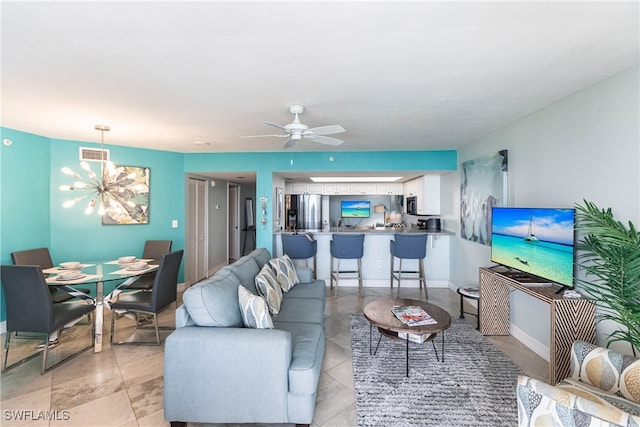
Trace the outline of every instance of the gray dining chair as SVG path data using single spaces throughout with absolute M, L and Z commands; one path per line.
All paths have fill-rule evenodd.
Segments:
M 171 252 L 172 240 L 147 240 L 143 250 L 142 259 L 152 259 L 157 261 L 161 260 L 162 256 L 170 252 Z M 127 290 L 143 290 L 147 291 L 151 290 L 155 278 L 156 272 L 153 272 L 146 274 L 130 285 L 125 288 Z
M 33 333 L 45 335 L 45 343 L 49 342 L 51 335 L 56 332 L 60 340 L 63 327 L 89 314 L 94 310 L 94 306 L 84 303 L 76 303 L 54 304 L 42 271 L 39 265 L 24 266 L 8 265 L 1 265 L 0 270 L 0 279 L 4 293 L 6 308 L 6 327 L 4 361 L 2 365 L 2 372 L 19 365 L 37 356 L 39 352 L 34 353 L 7 367 L 12 332 Z M 53 364 L 47 367 L 47 360 L 50 346 L 45 345 L 42 354 L 41 375 L 92 347 L 94 331 L 93 323 L 91 321 L 91 344 Z
M 54 265 L 48 248 L 45 247 L 11 252 L 12 261 L 14 265 L 37 265 L 43 270 L 54 267 Z M 75 297 L 53 285 L 49 285 L 49 290 L 54 304 L 69 301 L 75 298 Z M 84 288 L 75 288 L 79 291 L 88 294 L 90 293 L 90 289 Z
M 183 254 L 183 250 L 178 250 L 162 256 L 159 267 L 156 273 L 151 291 L 142 291 L 127 293 L 120 297 L 117 301 L 110 304 L 112 310 L 112 314 L 110 334 L 110 342 L 113 344 L 127 344 L 160 345 L 159 327 L 157 315 L 177 300 L 177 283 L 178 273 Z M 155 330 L 156 342 L 151 342 L 132 341 L 118 342 L 114 342 L 115 328 L 117 319 L 122 317 L 128 313 L 133 313 L 136 317 L 136 329 L 142 328 L 137 320 L 138 315 L 152 315 Z

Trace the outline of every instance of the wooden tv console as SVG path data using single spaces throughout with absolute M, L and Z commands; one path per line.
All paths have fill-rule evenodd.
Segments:
M 480 268 L 479 274 L 480 292 L 480 330 L 483 335 L 510 335 L 509 287 L 521 291 L 549 305 L 550 321 L 550 343 L 549 382 L 553 385 L 568 377 L 570 373 L 570 363 L 571 347 L 574 341 L 579 340 L 595 343 L 595 307 L 593 303 L 586 299 L 563 298 L 562 293 L 556 294 L 558 287 L 529 287 L 490 268 Z

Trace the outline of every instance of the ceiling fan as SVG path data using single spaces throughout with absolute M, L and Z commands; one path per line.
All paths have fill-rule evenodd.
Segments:
M 339 125 L 330 125 L 311 128 L 300 122 L 299 117 L 304 111 L 304 106 L 299 104 L 290 105 L 289 111 L 294 115 L 294 119 L 292 123 L 283 126 L 269 121 L 262 121 L 266 124 L 281 130 L 282 134 L 260 135 L 244 136 L 247 137 L 286 137 L 289 139 L 284 143 L 283 148 L 291 148 L 304 138 L 319 143 L 336 146 L 341 144 L 345 141 L 336 138 L 325 136 L 327 135 L 345 132 L 345 129 Z

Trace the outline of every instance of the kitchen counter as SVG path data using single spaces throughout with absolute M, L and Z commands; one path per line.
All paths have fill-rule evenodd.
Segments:
M 423 230 L 416 228 L 401 228 L 399 229 L 391 227 L 361 228 L 333 227 L 328 230 L 312 230 L 298 231 L 299 234 L 309 233 L 314 236 L 317 235 L 325 235 L 337 233 L 364 233 L 368 235 L 383 234 L 410 233 L 424 233 L 432 235 L 455 235 L 455 233 L 450 231 L 445 230 L 437 231 Z M 274 235 L 285 234 L 294 234 L 294 232 L 284 231 L 274 233 Z
M 327 231 L 308 231 L 318 243 L 316 260 L 317 266 L 317 278 L 325 280 L 328 287 L 330 280 L 330 242 L 333 234 L 346 234 L 361 233 L 365 234 L 363 256 L 362 260 L 363 282 L 364 287 L 388 287 L 390 283 L 391 258 L 390 253 L 390 242 L 397 233 L 428 233 L 425 263 L 425 272 L 427 287 L 448 287 L 450 274 L 449 270 L 450 262 L 450 237 L 456 234 L 448 230 L 439 231 L 428 231 L 415 228 L 406 228 L 396 229 L 391 227 L 359 229 L 341 227 L 343 228 L 332 228 Z M 291 232 L 275 232 L 273 240 L 274 244 L 273 253 L 275 257 L 283 255 L 281 234 L 294 234 Z M 403 260 L 403 268 L 417 270 L 417 260 Z M 418 280 L 403 279 L 401 287 L 418 287 Z M 341 279 L 340 286 L 357 286 L 357 280 Z M 342 260 L 341 269 L 350 269 L 351 263 L 355 266 L 355 260 Z M 296 260 L 296 264 L 304 264 L 304 260 Z M 396 269 L 399 262 L 396 258 Z

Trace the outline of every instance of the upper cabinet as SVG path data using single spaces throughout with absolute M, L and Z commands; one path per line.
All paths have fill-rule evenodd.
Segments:
M 419 215 L 440 215 L 440 175 L 424 175 L 424 176 L 408 181 L 404 183 L 404 198 L 415 196 L 417 201 L 417 211 Z
M 403 195 L 403 183 L 376 183 L 376 194 L 385 195 Z
M 376 183 L 350 183 L 350 190 L 352 195 L 374 195 L 378 193 L 376 193 L 377 187 Z
M 349 183 L 324 183 L 323 186 L 323 194 L 328 195 L 350 195 L 351 187 Z
M 286 194 L 312 194 L 335 195 L 403 195 L 403 183 L 326 183 L 322 184 L 318 183 L 286 183 Z
M 323 184 L 319 183 L 286 183 L 286 194 L 323 194 Z

